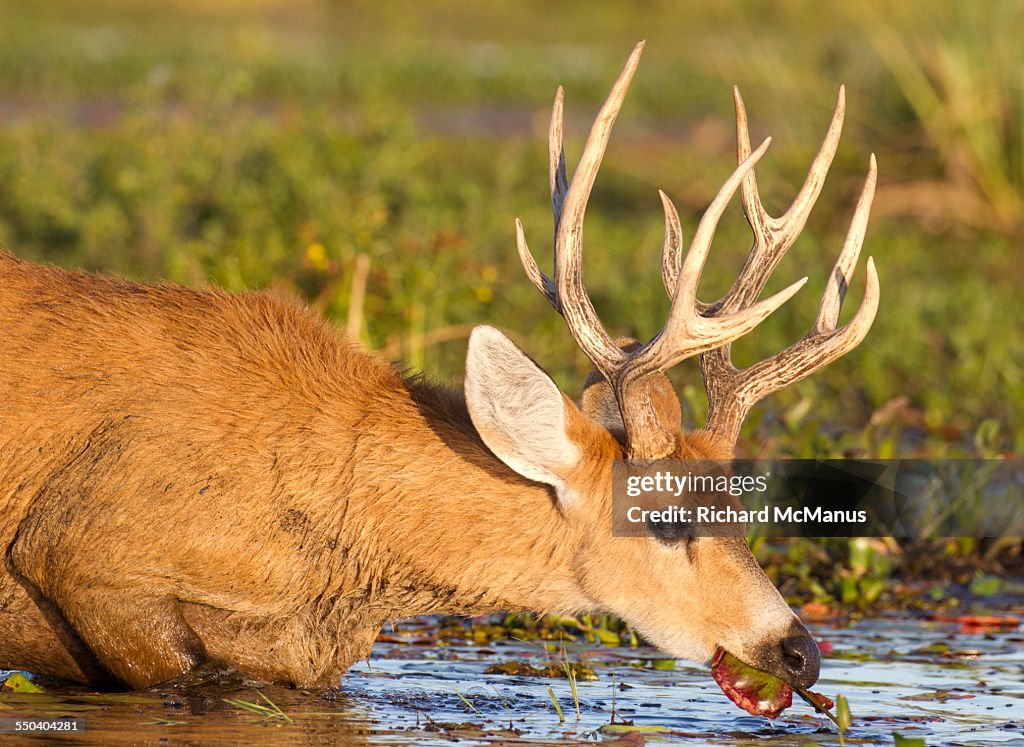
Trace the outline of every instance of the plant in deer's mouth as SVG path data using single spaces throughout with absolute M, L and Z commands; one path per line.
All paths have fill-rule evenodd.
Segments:
M 739 707 L 753 715 L 762 715 L 772 719 L 777 718 L 781 712 L 792 705 L 792 696 L 794 688 L 775 676 L 749 666 L 719 646 L 711 664 L 712 676 L 729 699 Z M 796 687 L 800 696 L 817 710 L 835 720 L 829 711 L 834 703 L 825 696 Z

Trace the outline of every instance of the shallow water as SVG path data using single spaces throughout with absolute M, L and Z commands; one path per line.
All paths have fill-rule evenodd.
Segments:
M 646 743 L 797 745 L 809 743 L 839 744 L 835 726 L 799 701 L 775 721 L 744 714 L 723 696 L 706 669 L 678 662 L 673 669 L 655 649 L 602 647 L 577 643 L 565 644 L 569 660 L 589 663 L 600 679 L 578 683 L 580 716 L 578 720 L 568 680 L 484 674 L 486 667 L 500 661 L 527 660 L 540 667 L 561 655 L 544 653 L 541 642 L 503 641 L 422 646 L 423 620 L 404 624 L 375 646 L 372 659 L 354 667 L 339 690 L 326 693 L 269 686 L 256 687 L 227 677 L 216 683 L 184 682 L 141 693 L 101 695 L 50 689 L 46 694 L 0 694 L 0 717 L 79 715 L 86 731 L 61 736 L 67 744 L 235 744 L 240 743 L 409 745 L 490 744 L 565 744 L 585 740 L 637 744 Z M 838 626 L 810 626 L 815 637 L 832 645 L 815 691 L 848 697 L 855 724 L 845 735 L 850 744 L 892 744 L 892 732 L 926 739 L 928 745 L 1024 745 L 1024 631 L 961 632 L 956 624 L 885 618 Z M 264 717 L 223 701 L 229 699 L 267 705 L 260 692 L 288 716 Z M 0 734 L 3 744 L 36 743 L 36 739 Z M 551 687 L 566 717 L 561 724 L 547 690 Z

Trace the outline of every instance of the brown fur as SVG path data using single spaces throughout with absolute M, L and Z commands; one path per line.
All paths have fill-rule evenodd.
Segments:
M 458 398 L 419 381 L 408 381 L 291 302 L 264 295 L 147 286 L 27 264 L 0 253 L 0 544 L 6 549 L 7 573 L 0 576 L 0 666 L 25 668 L 72 679 L 93 679 L 97 668 L 88 651 L 121 680 L 137 687 L 174 676 L 209 655 L 237 664 L 253 675 L 305 684 L 331 682 L 352 662 L 365 656 L 382 622 L 418 612 L 480 613 L 500 608 L 555 608 L 559 599 L 558 564 L 565 551 L 550 528 L 559 520 L 547 489 L 520 479 L 482 449 Z M 436 502 L 424 513 L 424 476 L 440 495 L 487 496 L 485 501 Z M 520 560 L 485 573 L 478 546 Z M 523 514 L 532 518 L 523 534 L 509 536 L 505 528 Z
M 253 678 L 329 686 L 353 662 L 366 656 L 382 623 L 419 613 L 479 614 L 502 609 L 570 612 L 628 602 L 644 589 L 625 574 L 671 574 L 673 560 L 647 540 L 615 539 L 613 551 L 604 551 L 611 463 L 623 453 L 617 440 L 566 402 L 570 438 L 586 446 L 584 460 L 569 477 L 578 492 L 599 497 L 577 509 L 564 510 L 551 489 L 516 475 L 482 445 L 460 396 L 399 374 L 294 303 L 264 294 L 242 294 L 145 285 L 29 264 L 0 251 L 0 549 L 0 668 L 20 668 L 79 681 L 144 687 L 180 675 L 206 659 L 223 660 Z M 664 613 L 695 627 L 706 624 L 695 598 L 684 608 L 667 603 Z M 729 634 L 708 625 L 701 653 Z M 710 450 L 697 435 L 698 452 Z

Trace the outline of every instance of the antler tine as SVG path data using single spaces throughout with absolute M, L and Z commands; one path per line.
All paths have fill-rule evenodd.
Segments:
M 845 95 L 845 85 L 840 85 L 832 119 L 821 146 L 812 163 L 801 189 L 788 210 L 777 220 L 780 227 L 785 226 L 789 232 L 787 238 L 790 244 L 802 230 L 813 207 L 822 189 L 840 141 L 846 106 Z
M 759 196 L 756 178 L 756 174 L 751 173 L 742 185 L 741 200 L 745 215 L 755 234 L 755 239 L 764 233 L 764 228 L 768 217 Z M 751 149 L 747 113 L 738 86 L 733 86 L 733 94 L 736 122 L 737 144 L 737 161 L 740 162 L 749 156 Z
M 665 216 L 665 232 L 661 254 L 662 266 L 662 279 L 665 290 L 670 299 L 674 297 L 678 277 L 682 262 L 682 245 L 683 241 L 681 224 L 677 210 L 665 192 L 659 189 L 659 195 L 661 199 Z
M 612 340 L 601 323 L 587 295 L 582 278 L 582 227 L 586 207 L 616 119 L 646 43 L 641 41 L 634 48 L 597 117 L 592 127 L 571 183 L 567 180 L 562 133 L 564 96 L 561 86 L 556 93 L 549 130 L 549 176 L 555 232 L 555 281 L 548 278 L 539 268 L 528 247 L 520 221 L 516 221 L 517 247 L 521 261 L 530 280 L 564 318 L 576 342 L 600 371 L 611 381 L 625 356 Z
M 843 249 L 830 275 L 826 289 L 822 299 L 813 332 L 822 333 L 836 329 L 843 301 L 859 257 L 866 231 L 877 180 L 877 166 L 875 157 L 872 153 L 869 160 L 869 173 L 859 198 Z
M 593 124 L 580 159 L 562 203 L 562 212 L 557 221 L 555 245 L 555 284 L 561 312 L 576 342 L 600 371 L 611 382 L 626 356 L 612 340 L 601 323 L 586 292 L 582 272 L 582 235 L 586 207 L 615 122 L 645 46 L 642 40 L 634 48 Z M 549 149 L 551 156 L 557 151 L 561 162 L 560 116 L 553 116 Z M 556 167 L 552 166 L 552 183 L 558 184 Z
M 766 396 L 800 380 L 849 352 L 864 340 L 876 316 L 880 297 L 879 282 L 873 259 L 869 257 L 866 264 L 867 283 L 864 298 L 859 309 L 847 324 L 838 328 L 838 318 L 849 281 L 852 277 L 864 239 L 877 179 L 876 161 L 873 154 L 869 161 L 869 170 L 841 253 L 830 276 L 814 325 L 805 337 L 771 357 L 740 371 L 734 368 L 726 346 L 701 356 L 701 368 L 709 398 L 709 411 L 706 429 L 731 447 L 735 445 L 742 423 L 751 407 Z
M 549 129 L 549 176 L 555 236 L 557 236 L 565 197 L 569 188 L 563 142 L 563 115 L 564 89 L 560 85 L 556 92 Z
M 517 249 L 522 264 L 529 280 L 547 299 L 557 312 L 561 312 L 554 283 L 538 266 L 527 244 L 523 227 L 520 219 L 516 217 L 515 221 Z
M 568 183 L 563 142 L 563 124 L 564 90 L 560 85 L 556 92 L 549 129 L 549 178 L 555 237 L 557 237 L 565 195 L 568 190 Z M 544 295 L 556 311 L 561 312 L 555 284 L 547 275 L 540 270 L 527 245 L 521 221 L 516 218 L 516 233 L 517 249 L 526 274 L 535 287 Z M 557 255 L 557 242 L 554 249 Z

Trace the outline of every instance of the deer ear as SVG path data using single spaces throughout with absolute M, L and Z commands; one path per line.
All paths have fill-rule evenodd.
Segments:
M 564 485 L 562 478 L 578 464 L 581 458 L 581 450 L 567 435 L 568 409 L 575 407 L 562 393 L 548 375 L 501 332 L 489 326 L 477 326 L 469 338 L 464 389 L 467 406 L 474 425 L 486 445 L 502 462 L 524 477 L 554 486 L 562 497 Z
M 600 373 L 595 368 L 588 376 L 583 387 L 580 404 L 583 415 L 588 419 L 605 428 L 621 445 L 625 446 L 626 442 L 625 426 L 611 387 Z

